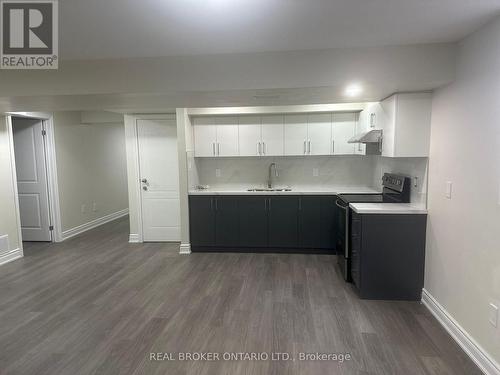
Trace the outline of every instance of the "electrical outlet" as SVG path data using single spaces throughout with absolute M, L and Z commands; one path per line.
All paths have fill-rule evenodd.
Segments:
M 221 169 L 218 168 L 217 167 L 215 172 L 217 173 L 215 173 L 217 178 L 220 178 L 221 176 Z
M 498 321 L 498 306 L 492 303 L 490 303 L 489 306 L 489 322 L 495 327 L 497 327 Z
M 447 199 L 451 199 L 452 197 L 452 182 L 447 180 L 446 185 L 445 195 Z
M 318 177 L 319 175 L 319 169 L 317 168 L 313 168 L 313 177 Z
M 83 204 L 81 206 L 81 213 L 86 213 L 86 206 L 87 205 Z
M 97 210 L 97 203 L 95 202 L 93 202 L 92 209 L 93 212 L 96 212 Z

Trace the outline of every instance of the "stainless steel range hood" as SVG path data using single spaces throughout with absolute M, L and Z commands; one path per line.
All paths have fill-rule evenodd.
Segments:
M 381 141 L 382 137 L 382 130 L 380 129 L 373 129 L 369 131 L 362 133 L 356 135 L 350 139 L 349 139 L 348 143 L 378 143 Z

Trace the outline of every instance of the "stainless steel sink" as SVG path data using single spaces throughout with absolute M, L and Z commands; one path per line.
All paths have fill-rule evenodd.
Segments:
M 252 189 L 247 189 L 248 192 L 288 192 L 293 190 L 289 188 L 250 188 Z

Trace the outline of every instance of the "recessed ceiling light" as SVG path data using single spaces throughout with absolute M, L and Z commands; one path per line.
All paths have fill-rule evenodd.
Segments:
M 363 89 L 360 84 L 351 84 L 347 86 L 345 90 L 345 95 L 350 97 L 354 97 L 359 95 L 362 93 Z

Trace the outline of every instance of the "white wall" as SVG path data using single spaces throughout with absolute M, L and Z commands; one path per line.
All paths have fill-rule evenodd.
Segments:
M 453 317 L 496 361 L 500 363 L 500 327 L 495 329 L 488 321 L 488 305 L 491 301 L 500 304 L 500 19 L 497 19 L 463 41 L 459 51 L 456 82 L 436 93 L 433 103 L 430 162 L 429 169 L 429 212 L 426 265 L 425 287 Z M 445 198 L 445 181 L 453 182 L 452 200 Z
M 15 250 L 22 247 L 18 234 L 16 210 L 16 205 L 14 189 L 14 184 L 17 183 L 13 180 L 12 169 L 12 163 L 9 145 L 9 135 L 7 129 L 6 116 L 0 116 L 0 236 L 5 235 L 9 235 L 9 250 Z
M 127 180 L 124 123 L 81 124 L 81 112 L 73 112 L 56 112 L 53 119 L 54 123 L 55 141 L 59 189 L 62 227 L 63 232 L 81 225 L 128 208 L 127 189 Z M 86 205 L 86 213 L 81 212 L 81 205 Z M 97 211 L 93 212 L 93 201 L 97 206 Z

